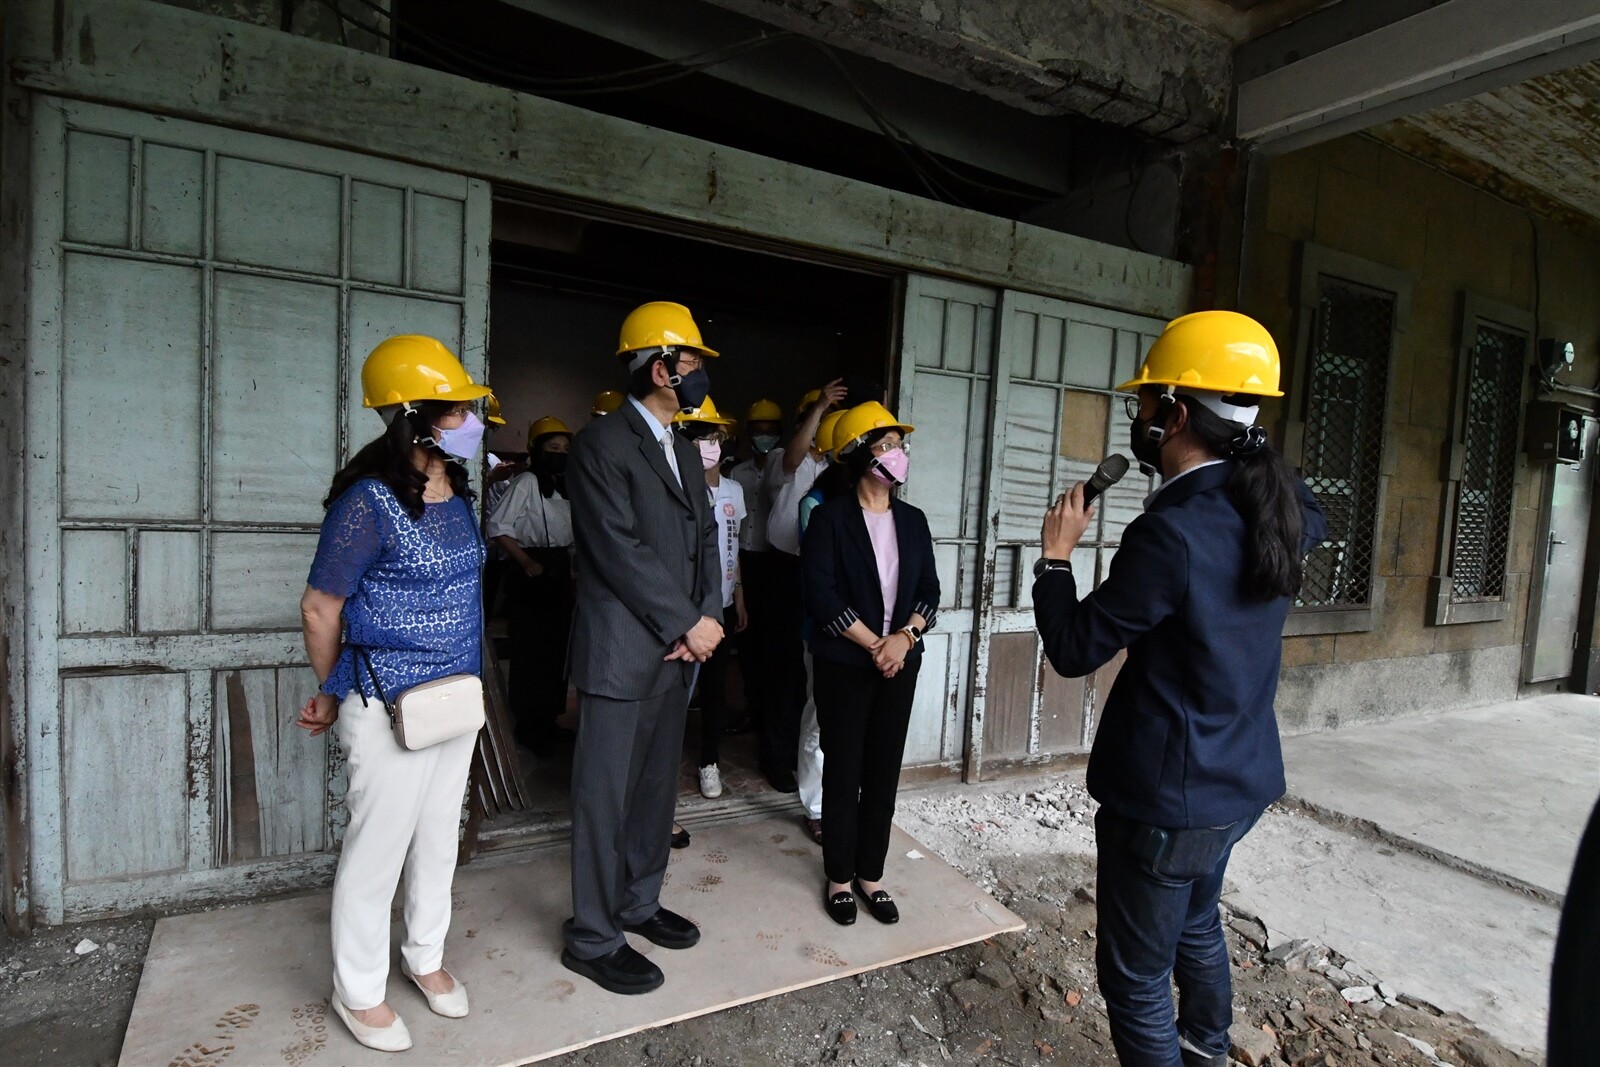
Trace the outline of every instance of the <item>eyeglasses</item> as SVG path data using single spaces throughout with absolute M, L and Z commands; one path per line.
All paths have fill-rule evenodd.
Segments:
M 700 353 L 680 348 L 675 351 L 673 365 L 677 373 L 684 374 L 701 369 L 704 364 L 704 358 Z
M 1124 405 L 1127 418 L 1131 421 L 1137 421 L 1140 416 L 1140 398 L 1136 395 L 1129 395 L 1124 397 Z
M 881 440 L 871 445 L 871 451 L 874 456 L 881 456 L 896 449 L 901 450 L 909 454 L 910 450 L 908 442 L 903 440 L 897 441 Z

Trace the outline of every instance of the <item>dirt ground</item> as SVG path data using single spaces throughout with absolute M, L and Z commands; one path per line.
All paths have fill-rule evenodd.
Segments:
M 1082 852 L 1094 808 L 1079 784 L 1056 784 L 978 793 L 945 789 L 904 796 L 900 823 L 1029 922 L 1028 931 L 654 1030 L 549 1061 L 561 1065 L 663 1064 L 684 1067 L 835 1064 L 877 1067 L 881 1065 L 1010 1064 L 1114 1065 L 1105 1012 L 1094 983 L 1094 875 L 1092 858 Z M 1276 944 L 1253 918 L 1224 912 L 1234 959 L 1237 1055 L 1252 1067 L 1365 1067 L 1448 1063 L 1465 1067 L 1533 1067 L 1466 1021 L 1391 990 L 1344 960 L 1335 947 L 1296 942 Z M 153 921 L 134 918 L 45 930 L 30 939 L 0 941 L 0 1059 L 9 1067 L 79 1066 L 115 1063 Z M 99 946 L 80 955 L 74 951 L 86 939 Z

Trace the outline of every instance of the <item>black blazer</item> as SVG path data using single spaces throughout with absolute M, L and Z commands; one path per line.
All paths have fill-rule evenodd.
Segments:
M 1246 546 L 1245 522 L 1226 490 L 1235 465 L 1227 462 L 1194 470 L 1160 490 L 1144 513 L 1126 527 L 1106 579 L 1079 599 L 1077 578 L 1068 570 L 1047 571 L 1033 584 L 1034 610 L 1045 653 L 1055 670 L 1068 678 L 1088 675 L 1126 647 L 1127 657 L 1112 686 L 1091 750 L 1087 776 L 1088 791 L 1104 806 L 1127 818 L 1164 828 L 1217 827 L 1257 814 L 1285 792 L 1285 779 L 1274 707 L 1288 599 L 1250 600 L 1242 591 Z M 1303 554 L 1326 536 L 1326 522 L 1312 493 L 1299 483 L 1304 519 Z
M 862 619 L 876 634 L 884 616 L 883 596 L 875 556 L 858 499 L 852 491 L 819 506 L 811 513 L 802 543 L 801 566 L 808 615 L 812 622 L 811 649 L 815 657 L 866 668 L 873 667 L 871 654 L 842 634 L 855 622 Z M 895 498 L 891 503 L 900 558 L 899 582 L 891 625 L 896 630 L 906 625 L 913 613 L 921 614 L 931 628 L 935 622 L 940 591 L 930 530 L 923 511 Z M 920 659 L 923 645 L 919 642 L 906 657 L 909 664 Z

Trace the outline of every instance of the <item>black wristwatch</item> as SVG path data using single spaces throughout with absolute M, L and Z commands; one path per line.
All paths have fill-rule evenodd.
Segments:
M 1071 574 L 1071 560 L 1045 557 L 1041 557 L 1034 565 L 1033 572 L 1035 579 L 1042 577 L 1045 573 L 1052 571 L 1064 571 Z

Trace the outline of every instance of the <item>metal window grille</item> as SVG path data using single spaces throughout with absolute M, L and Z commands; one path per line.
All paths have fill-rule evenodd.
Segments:
M 1461 478 L 1456 497 L 1451 550 L 1452 601 L 1459 602 L 1498 600 L 1505 596 L 1506 566 L 1511 533 L 1525 336 L 1487 324 L 1478 324 L 1466 380 Z
M 1298 607 L 1362 607 L 1370 605 L 1378 523 L 1378 502 L 1384 441 L 1387 387 L 1396 294 L 1324 276 L 1313 326 L 1306 406 L 1302 475 L 1322 506 L 1329 528 L 1328 538 L 1307 556 Z

